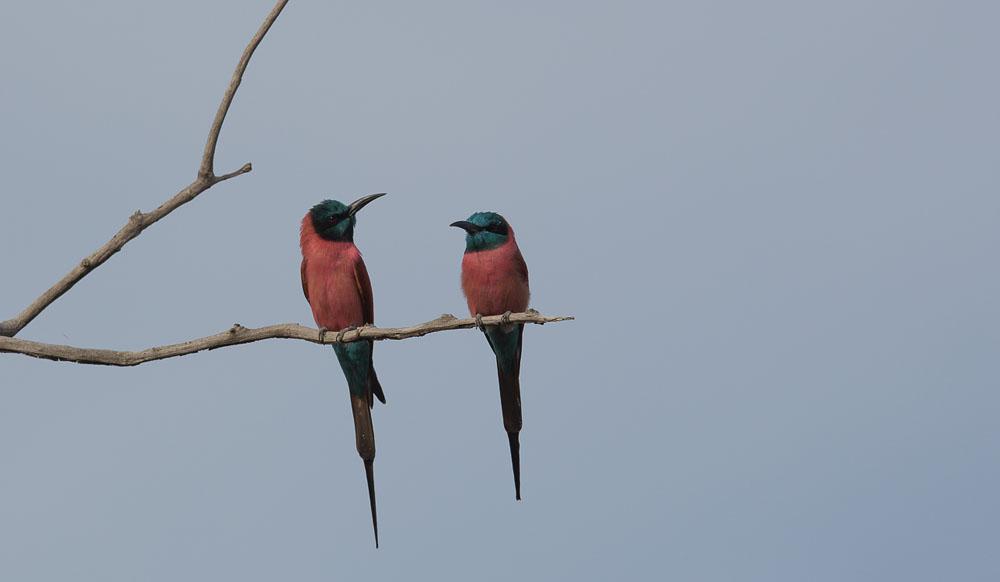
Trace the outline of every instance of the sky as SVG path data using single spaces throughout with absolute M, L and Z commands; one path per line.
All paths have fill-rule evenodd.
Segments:
M 576 321 L 526 328 L 522 373 L 522 502 L 515 503 L 491 352 L 478 331 L 455 331 L 376 345 L 375 362 L 389 403 L 374 410 L 381 548 L 374 549 L 362 466 L 355 450 L 345 381 L 329 347 L 278 339 L 119 370 L 0 355 L 0 580 L 37 581 L 312 580 L 695 580 L 699 581 L 996 580 L 1000 575 L 1000 272 L 1000 100 L 998 4 L 990 2 L 304 2 L 292 1 L 257 51 L 223 128 L 216 164 L 220 174 L 252 161 L 254 172 L 218 185 L 152 227 L 25 327 L 19 338 L 89 347 L 137 349 L 218 333 L 233 324 L 313 323 L 299 283 L 298 222 L 314 202 L 389 192 L 360 213 L 355 237 L 372 277 L 378 325 L 407 325 L 466 310 L 459 286 L 462 233 L 447 225 L 481 209 L 499 211 L 512 223 L 529 268 L 534 309 Z M 0 273 L 0 319 L 12 316 L 114 233 L 136 209 L 151 210 L 194 178 L 209 125 L 239 54 L 272 5 L 265 0 L 55 2 L 6 5 L 0 45 Z

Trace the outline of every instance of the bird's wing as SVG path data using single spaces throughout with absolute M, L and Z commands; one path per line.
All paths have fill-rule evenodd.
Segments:
M 374 308 L 372 287 L 364 261 L 359 257 L 355 263 L 354 270 L 355 280 L 363 312 L 363 324 L 374 324 Z M 370 407 L 373 403 L 372 395 L 384 404 L 386 401 L 383 390 L 376 375 L 372 359 L 373 350 L 369 350 L 369 357 L 369 395 L 368 402 Z
M 303 293 L 308 303 L 309 300 L 308 286 L 307 275 L 307 262 L 304 256 L 303 258 L 300 270 L 301 281 Z
M 519 250 L 514 254 L 513 260 L 515 269 L 518 275 L 522 278 L 525 285 L 529 284 L 528 283 L 528 270 L 525 262 Z
M 354 266 L 354 272 L 357 289 L 361 303 L 363 312 L 363 324 L 374 324 L 374 309 L 372 288 L 367 270 L 363 260 L 359 257 Z

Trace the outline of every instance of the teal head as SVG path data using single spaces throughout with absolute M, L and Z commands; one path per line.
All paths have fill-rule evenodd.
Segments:
M 493 249 L 501 246 L 509 240 L 511 231 L 509 225 L 503 216 L 494 212 L 475 212 L 467 220 L 454 222 L 450 226 L 461 228 L 466 231 L 466 252 L 473 252 Z
M 365 196 L 355 201 L 348 206 L 336 200 L 325 200 L 311 208 L 310 213 L 313 226 L 320 237 L 326 240 L 335 241 L 353 241 L 353 236 L 356 219 L 355 215 L 359 210 L 386 193 L 380 193 Z

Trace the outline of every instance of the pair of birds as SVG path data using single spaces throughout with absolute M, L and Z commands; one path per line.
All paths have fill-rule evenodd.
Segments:
M 317 325 L 323 330 L 346 330 L 374 323 L 373 294 L 368 272 L 353 238 L 357 212 L 385 193 L 365 196 L 347 205 L 335 200 L 326 200 L 312 207 L 302 220 L 300 242 L 303 258 L 301 266 L 302 287 Z M 528 308 L 529 293 L 527 268 L 510 226 L 502 216 L 493 212 L 477 212 L 465 220 L 451 223 L 466 232 L 466 248 L 462 263 L 462 286 L 471 314 L 477 317 L 524 311 Z M 347 380 L 355 426 L 357 451 L 364 461 L 376 548 L 379 544 L 373 470 L 375 443 L 371 412 L 375 397 L 384 404 L 385 397 L 373 365 L 373 341 L 336 343 L 333 347 Z M 519 381 L 523 324 L 509 324 L 481 327 L 496 357 L 503 421 L 509 442 L 516 497 L 520 501 L 519 432 L 522 426 Z

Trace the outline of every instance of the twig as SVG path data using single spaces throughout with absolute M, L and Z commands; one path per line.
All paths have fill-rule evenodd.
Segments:
M 147 213 L 136 211 L 127 222 L 108 242 L 85 258 L 56 283 L 37 298 L 14 318 L 0 322 L 0 336 L 13 337 L 52 303 L 70 289 L 83 278 L 110 258 L 148 227 L 219 182 L 250 172 L 253 168 L 249 162 L 237 170 L 220 176 L 214 175 L 214 155 L 222 125 L 250 59 L 259 44 L 289 0 L 279 0 L 245 49 L 235 70 L 212 123 L 196 179 L 154 210 Z
M 36 342 L 9 337 L 0 337 L 0 352 L 15 353 L 50 360 L 90 364 L 129 367 L 152 361 L 188 355 L 202 351 L 271 339 L 297 339 L 319 344 L 338 344 L 336 331 L 324 332 L 317 329 L 290 323 L 257 328 L 247 328 L 235 323 L 227 332 L 175 344 L 154 347 L 139 351 L 120 351 L 84 348 Z M 382 328 L 367 326 L 344 332 L 341 342 L 346 343 L 361 340 L 400 340 L 448 330 L 472 328 L 478 326 L 474 318 L 459 319 L 452 315 L 445 314 L 436 319 L 410 327 Z M 524 313 L 510 314 L 509 323 L 529 323 L 542 324 L 571 320 L 575 318 L 563 316 L 548 317 L 531 310 Z M 482 325 L 500 325 L 504 323 L 502 315 L 482 317 Z

